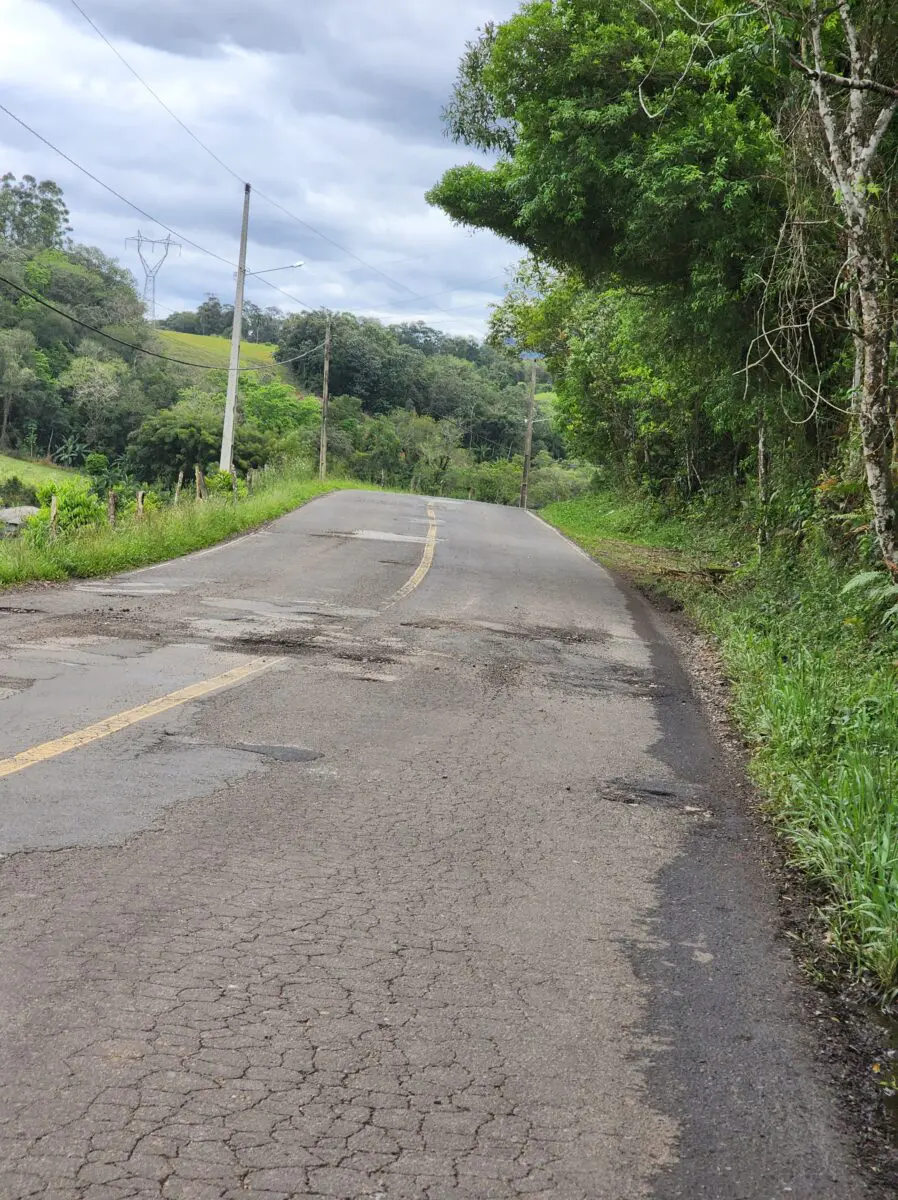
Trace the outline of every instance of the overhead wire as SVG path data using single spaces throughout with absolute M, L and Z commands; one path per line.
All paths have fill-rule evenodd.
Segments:
M 157 102 L 177 123 L 207 154 L 240 183 L 247 182 L 225 162 L 197 135 L 185 123 L 169 106 L 121 53 L 76 0 L 71 0 L 72 5 L 128 70 Z
M 163 228 L 183 242 L 235 270 L 237 263 L 203 246 L 164 221 L 141 207 L 81 164 L 49 140 L 6 106 L 0 102 L 0 110 L 28 132 L 90 179 L 134 211 Z M 265 279 L 256 276 L 262 283 L 290 299 L 301 307 L 312 310 L 311 306 Z M 251 271 L 247 277 L 253 278 Z
M 201 148 L 221 167 L 236 180 L 244 182 L 243 176 L 216 154 L 171 108 L 120 52 L 89 15 L 77 0 L 70 0 L 71 4 L 122 63 L 164 110 L 191 138 Z M 272 206 L 319 238 L 348 256 L 365 268 L 391 284 L 409 293 L 409 301 L 430 299 L 417 293 L 413 289 L 367 261 L 350 249 L 300 217 L 278 201 L 254 187 L 253 192 L 260 199 Z M 455 319 L 450 311 L 434 305 L 435 310 Z
M 40 133 L 6 106 L 0 102 L 0 110 L 62 158 L 83 174 L 136 212 L 165 229 L 179 239 L 199 251 L 231 267 L 236 266 L 232 261 L 203 246 L 137 205 L 82 165 Z
M 177 364 L 200 369 L 215 370 L 226 369 L 219 365 L 195 362 L 160 353 L 124 340 L 74 316 L 12 280 L 0 275 L 0 283 L 8 287 L 78 326 L 127 349 L 146 356 Z M 277 361 L 275 366 L 284 365 L 301 360 L 324 348 L 325 342 L 292 358 Z M 268 364 L 248 367 L 238 367 L 237 372 L 244 373 L 270 371 L 272 367 Z

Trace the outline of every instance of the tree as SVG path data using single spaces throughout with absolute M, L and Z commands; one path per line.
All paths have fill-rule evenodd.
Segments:
M 241 379 L 240 394 L 240 404 L 244 418 L 266 432 L 281 435 L 307 428 L 317 428 L 320 421 L 321 404 L 315 397 L 302 398 L 294 388 L 278 379 L 261 379 L 256 375 L 245 374 Z
M 898 143 L 894 131 L 898 100 L 898 31 L 892 0 L 837 0 L 825 6 L 817 0 L 789 0 L 772 7 L 764 0 L 750 0 L 764 27 L 773 34 L 775 50 L 791 70 L 793 91 L 799 93 L 783 138 L 796 160 L 810 159 L 828 202 L 822 205 L 824 219 L 838 223 L 842 253 L 830 285 L 831 297 L 817 304 L 812 296 L 804 303 L 816 317 L 821 308 L 828 307 L 837 324 L 852 331 L 855 362 L 852 402 L 860 431 L 866 481 L 873 508 L 873 521 L 881 553 L 893 574 L 898 574 L 898 501 L 893 472 L 897 407 L 891 367 L 897 350 L 893 215 L 898 196 L 892 165 Z M 805 258 L 806 213 L 793 203 L 784 219 L 779 242 L 791 241 Z M 764 329 L 766 348 L 788 367 L 792 366 L 778 348 L 778 339 Z M 820 384 L 809 388 L 796 370 L 791 370 L 794 381 L 819 402 Z M 795 307 L 786 305 L 785 329 L 796 327 Z M 805 320 L 809 338 L 813 336 L 811 317 Z
M 19 182 L 11 172 L 0 178 L 0 238 L 16 246 L 28 249 L 62 248 L 71 229 L 68 223 L 70 213 L 64 202 L 62 190 L 55 182 L 48 180 L 38 182 L 32 175 L 25 175 Z
M 0 330 L 0 401 L 2 408 L 0 419 L 0 447 L 8 449 L 11 409 L 15 400 L 20 397 L 27 386 L 36 379 L 34 359 L 35 340 L 28 331 L 21 329 Z
M 122 396 L 127 373 L 124 363 L 117 359 L 104 360 L 93 355 L 84 355 L 74 359 L 60 379 L 60 386 L 70 394 L 76 410 L 81 417 L 84 436 L 91 445 L 102 444 L 104 433 L 113 411 Z
M 703 53 L 690 23 L 670 0 L 660 0 L 657 10 L 625 0 L 543 0 L 529 4 L 502 26 L 491 27 L 468 49 L 447 115 L 449 132 L 459 141 L 502 155 L 492 168 L 470 165 L 451 169 L 427 197 L 461 224 L 490 229 L 532 251 L 542 260 L 562 268 L 577 267 L 589 281 L 613 272 L 639 283 L 693 285 L 701 275 L 711 277 L 714 287 L 738 291 L 746 278 L 746 262 L 757 260 L 776 217 L 778 198 L 768 179 L 778 158 L 772 121 L 749 87 L 761 73 L 718 32 L 713 45 Z

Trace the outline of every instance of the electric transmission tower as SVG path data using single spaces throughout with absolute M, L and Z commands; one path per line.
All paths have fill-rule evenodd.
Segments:
M 145 280 L 143 294 L 143 300 L 150 322 L 156 322 L 156 279 L 170 252 L 175 249 L 180 253 L 182 247 L 168 234 L 165 239 L 151 239 L 138 230 L 137 235 L 126 239 L 126 243 L 136 242 L 137 251 L 145 273 Z

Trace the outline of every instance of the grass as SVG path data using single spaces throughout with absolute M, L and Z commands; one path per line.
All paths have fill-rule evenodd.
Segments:
M 0 541 L 0 588 L 36 581 L 97 577 L 169 560 L 216 544 L 287 513 L 319 495 L 336 490 L 365 487 L 357 482 L 337 479 L 320 480 L 287 472 L 272 477 L 262 490 L 235 504 L 229 499 L 214 497 L 204 503 L 186 502 L 147 513 L 141 521 L 133 518 L 120 521 L 115 528 L 92 527 L 62 536 L 45 545 L 32 545 L 25 537 Z
M 898 997 L 898 636 L 864 614 L 856 597 L 841 595 L 845 582 L 857 569 L 837 562 L 818 539 L 811 538 L 799 549 L 774 549 L 760 562 L 736 524 L 690 518 L 664 519 L 651 506 L 603 495 L 548 507 L 542 515 L 601 561 L 673 594 L 717 638 L 733 687 L 735 715 L 754 751 L 752 772 L 768 799 L 768 808 L 793 860 L 821 890 L 828 938 L 858 974 L 873 979 L 885 1004 Z M 729 543 L 731 561 L 743 557 L 745 563 L 711 587 L 701 569 L 711 555 L 718 560 Z
M 230 339 L 222 337 L 213 337 L 167 330 L 158 330 L 158 335 L 163 342 L 165 352 L 201 366 L 229 367 Z M 244 341 L 241 346 L 241 366 L 265 366 L 278 367 L 273 356 L 277 347 L 273 345 L 252 343 Z
M 54 480 L 64 478 L 74 473 L 67 468 L 55 465 L 51 466 L 44 464 L 0 454 L 0 481 L 16 476 L 24 483 L 35 486 Z

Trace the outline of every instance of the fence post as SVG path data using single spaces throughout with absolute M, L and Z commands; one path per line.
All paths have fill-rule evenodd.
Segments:
M 136 517 L 141 520 L 144 516 L 145 491 L 140 490 L 137 492 L 136 505 Z
M 56 494 L 53 494 L 51 498 L 50 512 L 49 535 L 52 540 L 56 538 L 58 531 L 58 499 Z
M 107 504 L 108 521 L 110 526 L 114 528 L 116 523 L 117 505 L 118 498 L 117 494 L 114 490 L 110 489 L 108 493 Z
M 199 465 L 195 465 L 196 496 L 197 500 L 205 500 L 208 496 L 208 492 L 206 487 L 204 475 Z
M 238 498 L 238 478 L 236 469 L 232 463 L 230 467 L 230 471 L 233 501 L 237 504 Z
M 184 481 L 184 469 L 182 468 L 179 472 L 175 491 L 174 495 L 173 504 L 176 505 L 179 503 L 180 496 Z

